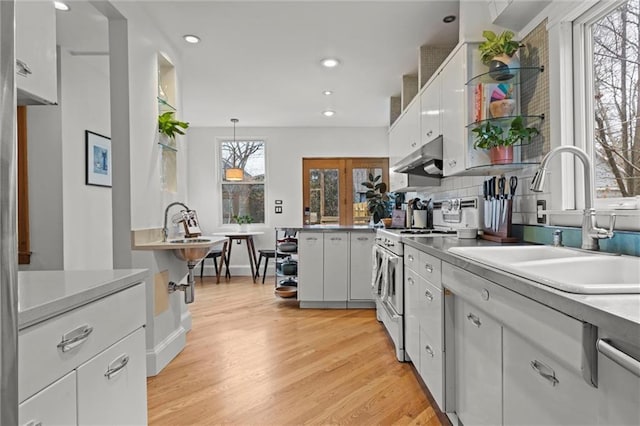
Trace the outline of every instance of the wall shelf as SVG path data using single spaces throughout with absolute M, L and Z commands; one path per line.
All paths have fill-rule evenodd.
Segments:
M 489 122 L 494 123 L 502 127 L 511 125 L 511 122 L 519 115 L 517 115 L 503 117 L 486 119 L 470 123 L 465 127 L 471 129 L 481 126 Z M 545 118 L 545 114 L 541 114 L 537 115 L 522 115 L 524 127 L 535 127 L 539 125 Z
M 496 71 L 489 72 L 489 71 L 475 76 L 468 81 L 465 85 L 472 86 L 482 83 L 485 84 L 501 84 L 499 83 L 519 85 L 533 78 L 538 74 L 544 71 L 544 66 L 537 67 L 527 67 L 511 68 L 510 70 L 514 76 L 500 80 L 493 77 L 496 75 Z
M 175 112 L 178 110 L 168 102 L 160 97 L 157 97 L 159 112 L 161 114 L 168 111 Z
M 162 142 L 158 142 L 158 146 L 159 145 L 164 149 L 174 152 L 176 152 L 179 150 L 174 146 L 172 146 L 168 144 Z

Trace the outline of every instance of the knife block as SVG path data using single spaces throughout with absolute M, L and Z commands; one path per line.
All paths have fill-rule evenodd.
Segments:
M 504 200 L 504 206 L 506 210 L 506 216 L 504 222 L 501 222 L 497 230 L 494 230 L 490 227 L 483 227 L 483 234 L 479 237 L 482 239 L 502 243 L 510 243 L 520 241 L 516 238 L 511 236 L 512 226 L 512 200 Z

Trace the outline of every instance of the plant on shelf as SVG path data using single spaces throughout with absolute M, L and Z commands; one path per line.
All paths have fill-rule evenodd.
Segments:
M 158 129 L 160 134 L 166 136 L 171 139 L 174 139 L 176 135 L 185 135 L 184 129 L 185 130 L 189 127 L 189 123 L 177 120 L 174 116 L 174 111 L 168 111 L 163 113 L 158 116 Z
M 489 72 L 490 76 L 499 81 L 511 79 L 515 74 L 516 70 L 520 66 L 517 52 L 520 46 L 519 42 L 512 40 L 515 34 L 511 31 L 507 30 L 503 31 L 500 35 L 496 35 L 492 30 L 486 30 L 481 34 L 486 40 L 479 45 L 479 49 L 481 53 L 481 60 L 485 65 L 489 66 Z
M 381 181 L 381 175 L 374 177 L 372 173 L 369 173 L 369 181 L 360 183 L 367 188 L 365 195 L 367 202 L 368 211 L 372 216 L 373 223 L 378 224 L 383 219 L 387 219 L 391 217 L 391 200 L 390 196 L 387 192 L 387 184 Z
M 533 137 L 539 134 L 539 130 L 534 127 L 525 127 L 523 116 L 517 116 L 511 122 L 509 128 L 506 129 L 499 125 L 489 121 L 471 130 L 475 135 L 474 148 L 489 150 L 489 152 L 492 164 L 510 164 L 513 160 L 513 145 L 520 143 L 529 143 Z

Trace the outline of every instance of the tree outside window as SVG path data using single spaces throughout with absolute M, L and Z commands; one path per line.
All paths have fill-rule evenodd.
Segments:
M 639 41 L 640 25 L 639 15 L 640 3 L 636 0 L 628 0 L 593 23 L 591 27 L 593 56 L 593 109 L 595 117 L 594 126 L 596 177 L 596 195 L 600 198 L 640 196 L 640 119 L 637 114 L 640 109 L 640 66 Z
M 243 140 L 241 141 L 223 141 L 220 146 L 221 152 L 221 161 L 220 168 L 222 175 L 222 190 L 223 224 L 234 223 L 233 216 L 250 216 L 253 223 L 265 223 L 265 142 L 261 140 Z M 232 168 L 242 170 L 242 180 L 238 181 L 227 180 L 226 171 Z

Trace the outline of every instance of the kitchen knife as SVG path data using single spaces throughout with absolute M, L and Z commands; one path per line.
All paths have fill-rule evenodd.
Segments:
M 498 183 L 499 205 L 497 225 L 497 230 L 500 226 L 502 222 L 503 224 L 506 210 L 505 192 L 506 178 L 503 176 L 498 179 Z M 502 220 L 499 219 L 502 217 Z
M 497 207 L 496 190 L 496 178 L 492 177 L 489 182 L 489 188 L 491 196 L 491 205 L 492 203 L 491 212 L 491 228 L 494 232 L 497 229 L 496 224 L 496 211 Z
M 484 206 L 484 227 L 488 229 L 491 225 L 491 220 L 490 216 L 491 206 L 489 195 L 489 181 L 485 180 L 483 183 Z
M 518 180 L 517 176 L 511 176 L 509 181 L 510 183 L 510 188 L 509 193 L 507 197 L 508 200 L 512 200 L 514 198 L 515 194 L 517 188 Z M 502 223 L 504 223 L 506 219 L 506 209 L 507 211 L 506 207 L 502 215 Z M 509 203 L 504 203 L 510 208 L 511 208 L 511 204 Z

